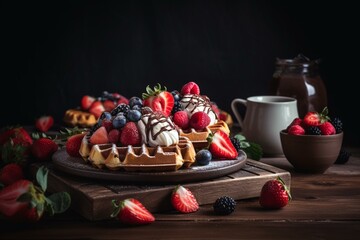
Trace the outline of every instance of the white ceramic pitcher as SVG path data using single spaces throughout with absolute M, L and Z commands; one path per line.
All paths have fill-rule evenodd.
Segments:
M 246 137 L 247 140 L 260 144 L 263 149 L 264 156 L 282 156 L 283 154 L 280 138 L 280 131 L 286 128 L 291 123 L 294 118 L 298 117 L 297 101 L 295 98 L 280 96 L 253 96 L 246 99 L 236 98 L 231 103 L 232 110 L 242 130 L 242 134 Z M 240 103 L 245 109 L 245 117 L 241 116 L 239 109 Z

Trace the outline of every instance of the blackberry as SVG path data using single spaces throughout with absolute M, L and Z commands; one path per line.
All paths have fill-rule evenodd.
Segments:
M 316 126 L 311 126 L 306 129 L 306 134 L 313 135 L 320 135 L 322 134 L 320 128 Z
M 218 198 L 213 205 L 213 208 L 216 214 L 221 215 L 228 215 L 232 213 L 235 209 L 236 203 L 234 199 L 228 196 L 223 196 L 219 198 Z
M 335 164 L 346 164 L 344 163 L 348 162 L 349 159 L 351 155 L 351 153 L 347 151 L 343 148 L 341 148 L 341 149 L 338 156 L 336 162 L 335 160 Z
M 334 127 L 336 131 L 336 133 L 341 133 L 343 130 L 343 124 L 341 120 L 339 119 L 341 118 L 336 117 L 332 120 L 331 121 L 331 122 Z
M 241 149 L 241 147 L 240 140 L 234 137 L 231 137 L 230 139 L 235 148 L 236 148 L 236 149 L 238 153 Z
M 125 116 L 126 116 L 126 115 L 130 108 L 130 106 L 126 104 L 122 103 L 120 104 L 111 111 L 111 115 L 114 116 L 116 116 L 119 112 L 123 112 Z
M 179 101 L 175 101 L 174 104 L 172 111 L 172 115 L 173 114 L 179 111 L 182 111 L 183 109 L 182 105 Z

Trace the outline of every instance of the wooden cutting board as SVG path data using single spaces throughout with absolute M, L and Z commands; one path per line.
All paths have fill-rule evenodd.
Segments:
M 135 184 L 125 184 L 117 182 L 98 180 L 94 180 L 68 174 L 55 169 L 51 162 L 45 165 L 49 168 L 48 183 L 48 191 L 53 192 L 66 191 L 71 195 L 72 201 L 72 208 L 88 220 L 102 220 L 109 219 L 112 211 L 112 199 L 120 200 L 131 197 L 136 198 L 151 212 L 160 212 L 173 209 L 170 202 L 171 192 L 177 184 L 157 184 L 153 185 Z M 290 188 L 291 176 L 289 172 L 254 160 L 248 159 L 243 168 L 237 171 L 220 178 L 190 183 L 185 183 L 181 185 L 189 188 L 194 194 L 200 205 L 211 204 L 220 196 L 227 195 L 232 197 L 236 200 L 258 197 L 264 183 L 268 180 L 273 179 L 279 176 L 283 179 L 289 189 Z M 41 164 L 36 163 L 31 166 L 31 173 L 34 175 Z

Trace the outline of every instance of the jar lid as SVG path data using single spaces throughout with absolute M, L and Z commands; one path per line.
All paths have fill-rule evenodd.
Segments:
M 302 54 L 298 54 L 295 58 L 291 59 L 283 59 L 277 58 L 276 60 L 276 64 L 279 65 L 287 65 L 298 66 L 307 67 L 311 65 L 317 65 L 320 63 L 320 59 L 312 60 L 309 59 L 309 58 Z

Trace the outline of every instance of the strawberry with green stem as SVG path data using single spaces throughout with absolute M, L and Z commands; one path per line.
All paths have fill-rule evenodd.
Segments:
M 285 207 L 291 199 L 292 198 L 289 190 L 284 182 L 281 177 L 277 177 L 276 179 L 273 179 L 266 182 L 263 186 L 260 193 L 259 202 L 262 207 L 268 209 L 279 209 Z
M 174 105 L 174 98 L 172 94 L 168 91 L 166 87 L 162 88 L 162 86 L 158 83 L 153 89 L 148 85 L 146 88 L 146 93 L 141 94 L 144 101 L 143 100 L 143 105 L 149 107 L 153 109 L 153 111 L 159 111 L 163 113 L 166 117 L 170 116 L 172 110 Z
M 43 166 L 37 170 L 36 178 L 38 185 L 36 185 L 32 182 L 26 179 L 19 180 L 7 186 L 0 191 L 0 214 L 9 220 L 25 222 L 35 222 L 41 219 L 41 218 L 45 212 L 51 216 L 55 214 L 64 212 L 70 207 L 71 199 L 70 195 L 66 192 L 60 192 L 54 193 L 50 196 L 46 196 L 48 169 Z

